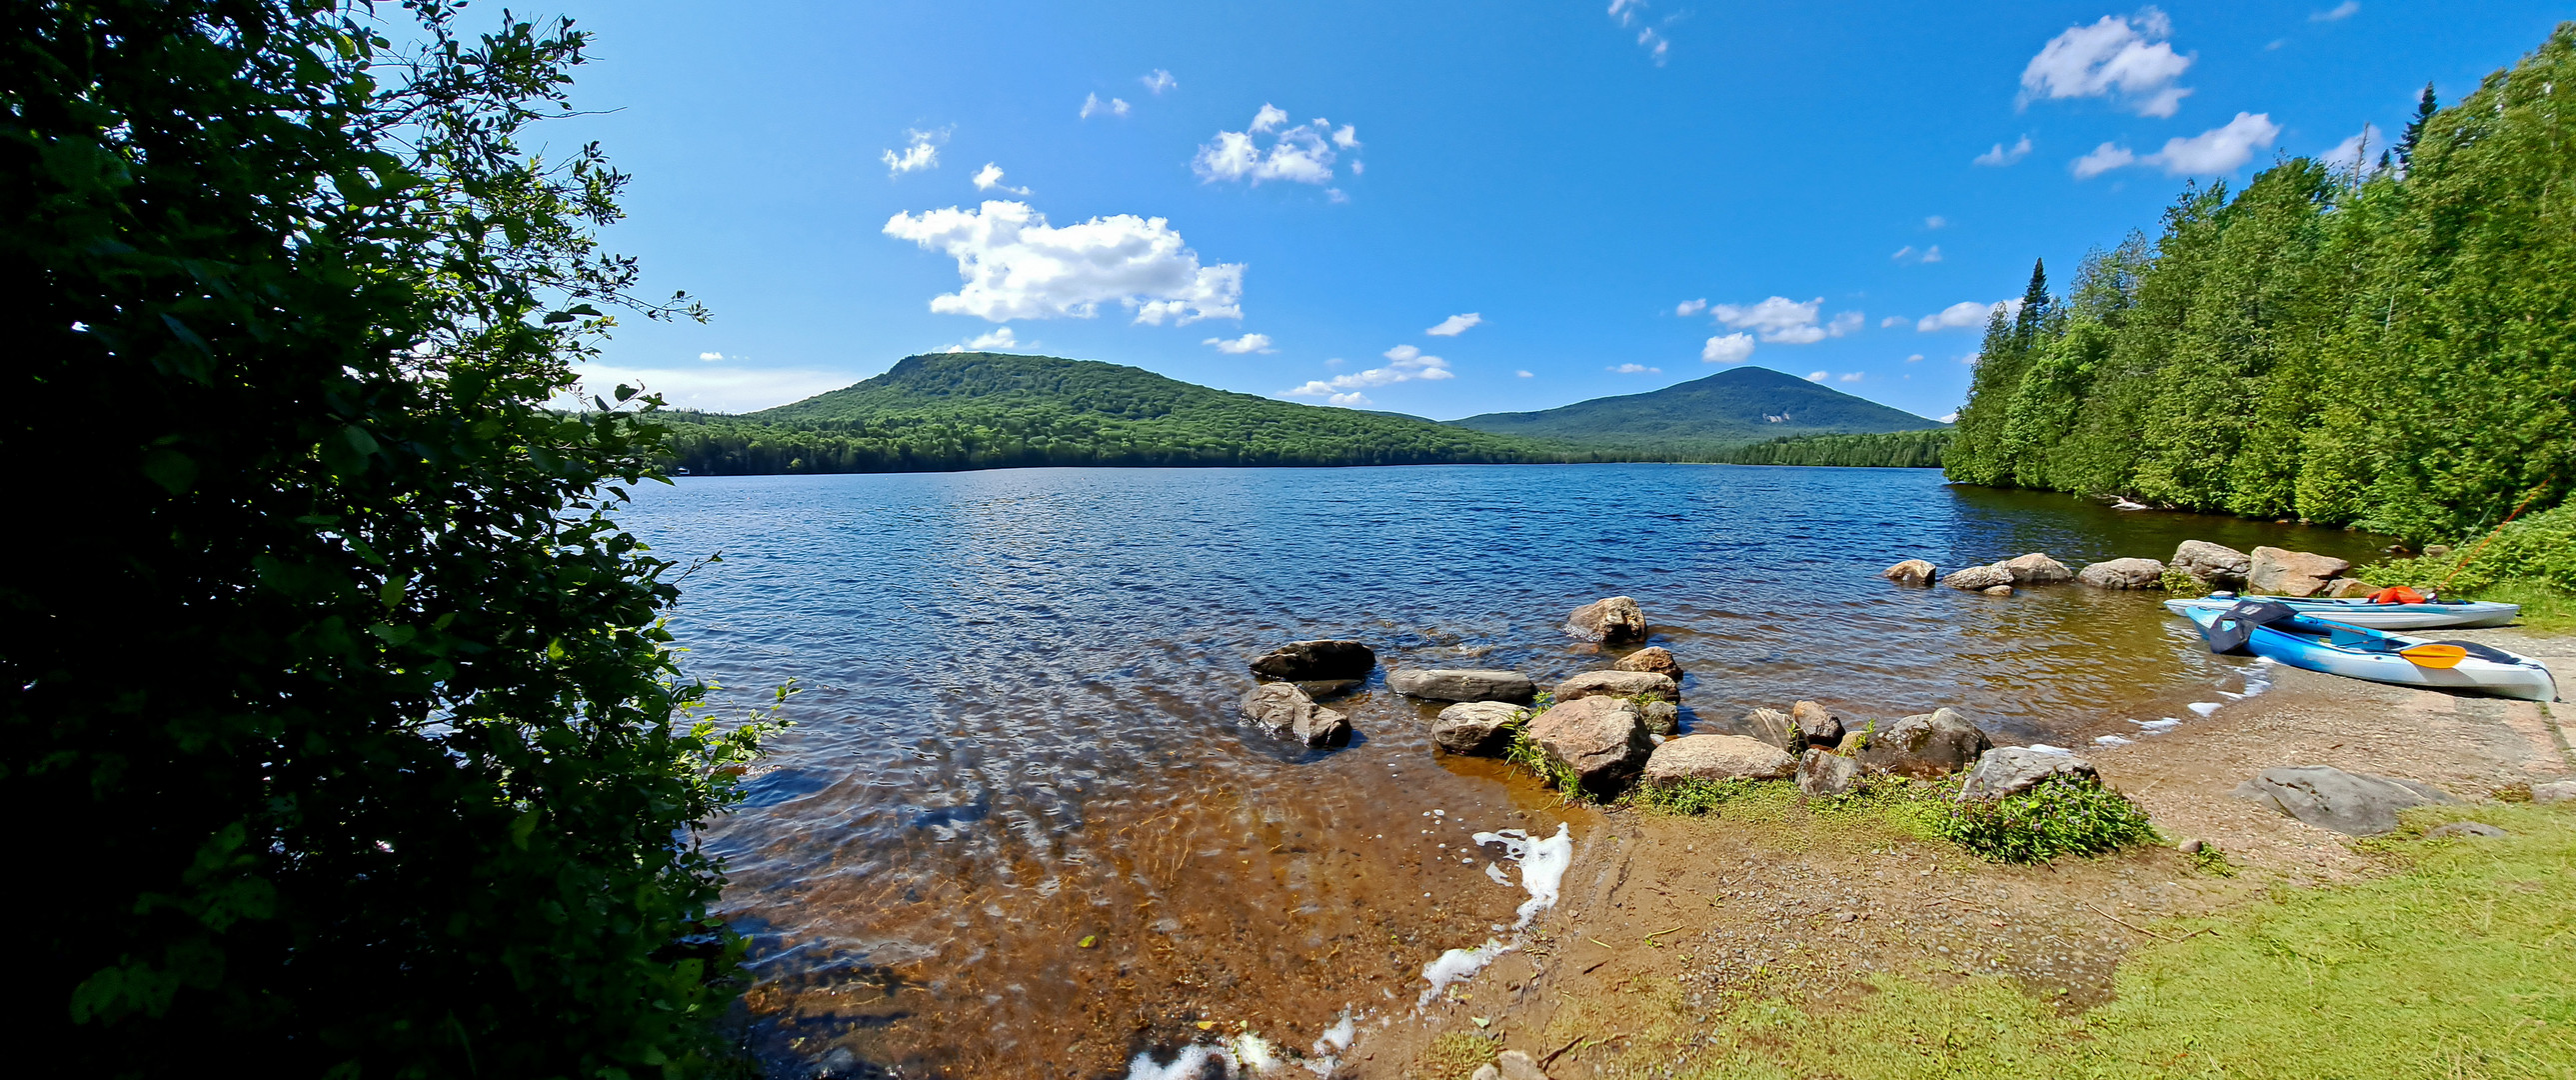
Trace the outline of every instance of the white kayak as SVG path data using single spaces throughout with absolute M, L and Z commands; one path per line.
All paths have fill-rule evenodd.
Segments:
M 2341 624 L 2290 610 L 2276 602 L 2262 601 L 2224 607 L 2196 606 L 2183 611 L 2215 652 L 2245 651 L 2301 668 L 2384 683 L 2486 693 L 2525 700 L 2548 701 L 2556 697 L 2555 681 L 2545 665 L 2514 653 L 2471 642 L 2438 642 Z
M 2364 598 L 2294 598 L 2271 596 L 2238 597 L 2224 592 L 2200 599 L 2171 599 L 2163 604 L 2174 613 L 2188 616 L 2193 609 L 2222 610 L 2242 600 L 2259 600 L 2282 604 L 2301 614 L 2368 629 L 2389 630 L 2492 627 L 2510 624 L 2519 614 L 2519 605 L 2485 601 L 2435 600 L 2418 603 L 2373 603 Z

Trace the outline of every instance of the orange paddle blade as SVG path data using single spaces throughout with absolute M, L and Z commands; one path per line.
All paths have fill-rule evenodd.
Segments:
M 2465 649 L 2457 645 L 2429 643 L 2400 650 L 2398 654 L 2417 666 L 2438 669 L 2454 668 L 2469 655 Z

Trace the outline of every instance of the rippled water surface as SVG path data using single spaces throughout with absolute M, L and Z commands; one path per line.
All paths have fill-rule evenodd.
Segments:
M 1878 572 L 1903 557 L 1952 568 L 2040 550 L 2072 565 L 2115 556 L 2167 557 L 2183 538 L 2368 557 L 2368 538 L 2332 531 L 2176 514 L 2124 514 L 2064 496 L 1945 487 L 1936 471 L 1634 465 L 1276 470 L 1019 470 L 954 474 L 690 479 L 643 495 L 622 519 L 667 558 L 724 557 L 690 577 L 674 621 L 690 672 L 748 696 L 792 677 L 802 689 L 743 809 L 712 835 L 734 866 L 725 913 L 753 936 L 758 1040 L 783 1073 L 829 1057 L 853 1076 L 881 1066 L 920 1075 L 1124 1076 L 1130 1058 L 1247 1026 L 1301 1052 L 1341 1015 L 1383 1015 L 1411 1004 L 1423 962 L 1509 921 L 1523 894 L 1490 881 L 1469 832 L 1563 822 L 1553 796 L 1482 761 L 1436 756 L 1421 708 L 1383 691 L 1383 669 L 1408 665 L 1513 667 L 1548 682 L 1613 660 L 1559 631 L 1569 609 L 1607 594 L 1634 595 L 1684 667 L 1685 723 L 1723 731 L 1748 708 L 1812 698 L 1865 718 L 1957 706 L 2008 742 L 2078 744 L 2183 710 L 2237 677 L 2144 595 L 2049 587 L 2006 598 L 1891 586 Z M 1358 637 L 1379 650 L 1382 678 L 1343 703 L 1360 735 L 1349 748 L 1317 752 L 1276 742 L 1235 718 L 1250 658 L 1283 640 Z

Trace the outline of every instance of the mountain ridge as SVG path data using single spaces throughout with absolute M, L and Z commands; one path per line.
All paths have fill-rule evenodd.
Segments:
M 1643 393 L 1589 399 L 1547 410 L 1479 414 L 1446 423 L 1492 433 L 1553 440 L 1594 448 L 1688 445 L 1738 445 L 1788 436 L 1828 434 L 1864 434 L 1947 428 L 1945 424 L 1767 368 L 1746 365 Z

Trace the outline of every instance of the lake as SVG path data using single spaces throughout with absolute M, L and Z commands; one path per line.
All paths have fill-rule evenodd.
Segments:
M 688 672 L 749 703 L 790 678 L 801 688 L 742 808 L 708 833 L 733 870 L 722 914 L 751 937 L 756 1045 L 780 1072 L 839 1052 L 844 1073 L 896 1066 L 907 1075 L 1124 1076 L 1132 1058 L 1245 1027 L 1301 1052 L 1342 1016 L 1378 1020 L 1411 1007 L 1425 962 L 1507 923 L 1526 894 L 1490 880 L 1469 832 L 1591 820 L 1491 762 L 1437 755 L 1421 707 L 1383 691 L 1383 670 L 1396 666 L 1509 667 L 1548 683 L 1613 659 L 1559 629 L 1570 609 L 1605 595 L 1634 595 L 1683 667 L 1686 727 L 1730 731 L 1746 709 L 1813 699 L 1860 718 L 1958 708 L 2006 743 L 2087 744 L 2170 716 L 2190 738 L 2188 703 L 2244 689 L 2244 662 L 2210 656 L 2156 597 L 2056 586 L 2005 598 L 1890 585 L 1879 572 L 1906 557 L 1953 568 L 2041 550 L 2071 565 L 2120 556 L 2168 557 L 2184 538 L 2373 558 L 2375 538 L 2333 530 L 2173 513 L 2125 513 L 2062 495 L 1945 486 L 1937 471 L 1665 465 L 1085 470 L 686 479 L 640 495 L 619 517 L 666 559 L 723 558 L 692 573 L 671 622 Z M 1236 717 L 1251 658 L 1286 640 L 1355 637 L 1377 649 L 1381 671 L 1368 690 L 1338 703 L 1358 732 L 1350 747 L 1320 752 L 1274 740 Z

